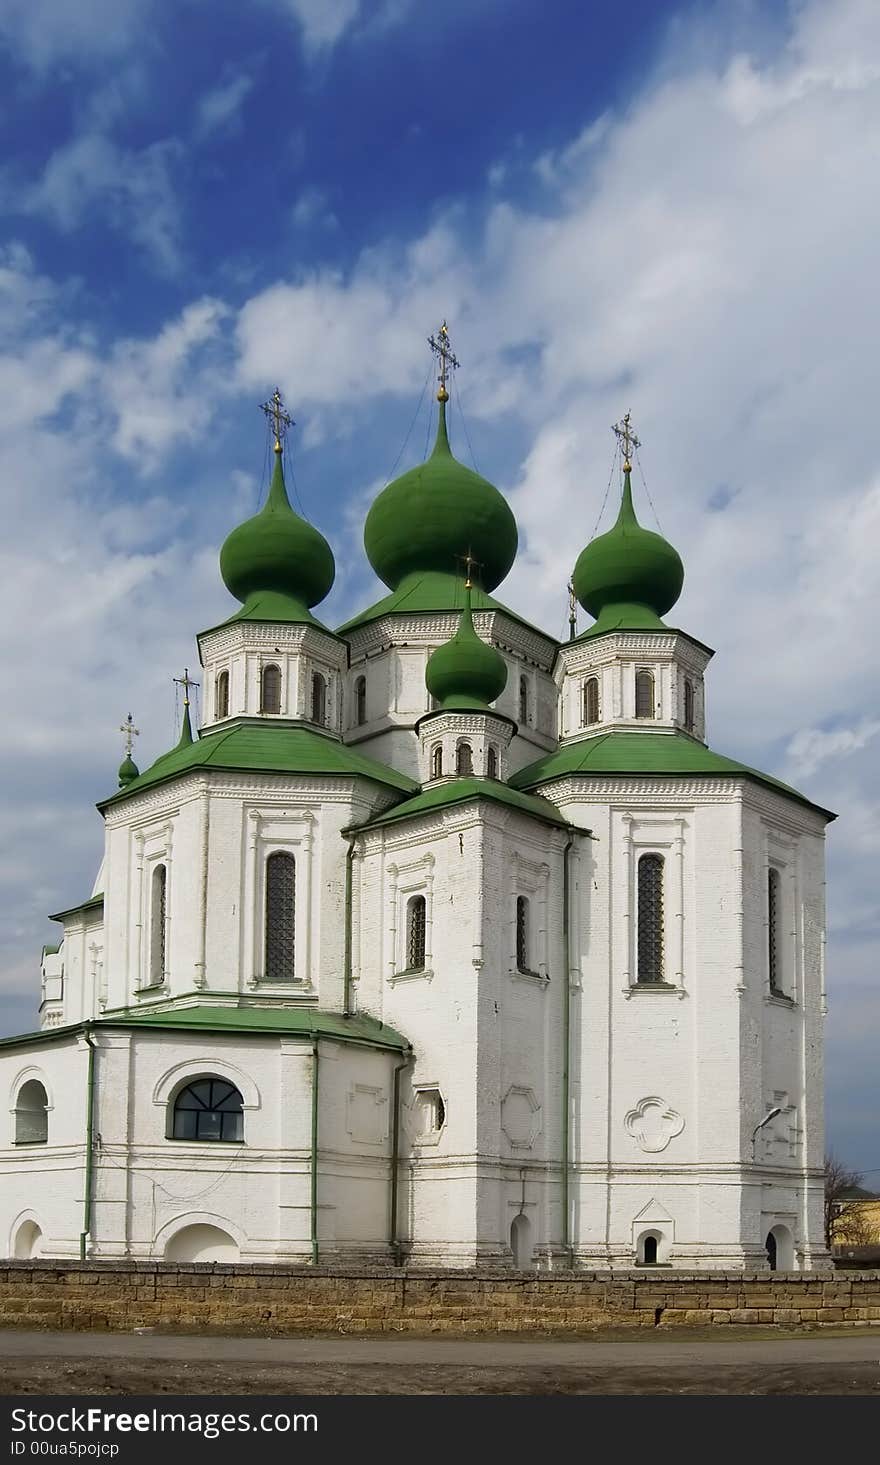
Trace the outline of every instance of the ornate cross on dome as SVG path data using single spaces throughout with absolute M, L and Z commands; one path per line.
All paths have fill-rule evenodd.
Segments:
M 612 430 L 622 444 L 624 456 L 624 471 L 629 470 L 631 465 L 632 452 L 642 444 L 631 427 L 629 410 L 619 424 L 612 425 Z
M 261 405 L 260 409 L 271 422 L 274 433 L 274 449 L 275 453 L 281 453 L 284 439 L 289 428 L 295 425 L 294 421 L 284 407 L 280 391 L 276 388 L 269 401 Z
M 191 688 L 198 688 L 199 683 L 189 677 L 188 668 L 185 669 L 183 677 L 173 679 L 175 683 L 182 686 L 184 690 L 184 696 L 183 700 L 185 708 L 190 705 L 190 701 L 189 692 Z
M 481 567 L 480 563 L 473 556 L 470 549 L 463 558 L 466 576 L 465 583 L 465 588 L 472 588 L 473 584 L 473 570 Z
M 129 711 L 126 721 L 121 725 L 119 729 L 125 736 L 125 748 L 126 756 L 130 758 L 133 750 L 133 739 L 139 735 L 139 730 L 133 724 L 133 717 Z
M 439 384 L 437 395 L 438 402 L 446 402 L 449 398 L 449 394 L 447 384 L 451 371 L 456 369 L 460 364 L 452 349 L 446 322 L 444 319 L 436 337 L 432 335 L 427 340 L 434 356 L 438 358 L 440 365 L 440 370 L 438 378 Z

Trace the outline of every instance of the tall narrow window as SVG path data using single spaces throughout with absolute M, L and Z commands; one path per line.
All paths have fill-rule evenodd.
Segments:
M 522 724 L 527 724 L 529 720 L 529 690 L 527 676 L 520 676 L 519 687 L 519 722 Z
M 366 680 L 365 676 L 359 676 L 355 683 L 355 719 L 356 725 L 361 726 L 365 724 L 367 720 L 366 701 Z
M 490 779 L 497 779 L 498 775 L 498 755 L 496 749 L 490 745 L 487 755 L 487 774 Z
M 635 690 L 635 714 L 637 718 L 652 718 L 654 714 L 654 677 L 650 671 L 643 670 L 636 673 Z
M 265 980 L 277 982 L 286 982 L 295 980 L 295 883 L 296 869 L 294 857 L 285 851 L 277 851 L 270 854 L 266 862 L 265 929 Z
M 638 863 L 637 882 L 638 894 L 637 938 L 638 954 L 638 983 L 662 982 L 664 978 L 663 953 L 664 924 L 663 919 L 663 884 L 664 862 L 659 854 L 650 853 L 641 856 Z
M 324 725 L 326 720 L 326 681 L 320 673 L 314 672 L 312 678 L 312 721 L 320 725 Z
M 585 681 L 583 689 L 583 723 L 586 727 L 599 721 L 599 693 L 598 678 L 590 677 Z
M 432 778 L 440 778 L 443 774 L 443 754 L 442 745 L 438 744 L 433 748 L 432 755 Z
M 48 1140 L 48 1096 L 44 1086 L 38 1079 L 32 1079 L 25 1082 L 18 1091 L 14 1113 L 14 1141 L 15 1145 L 30 1144 L 45 1144 Z
M 525 896 L 518 896 L 516 902 L 516 956 L 517 968 L 521 973 L 531 973 L 530 956 L 529 901 Z
M 164 981 L 166 966 L 167 892 L 167 867 L 163 864 L 158 864 L 153 869 L 150 888 L 150 981 L 152 985 L 158 985 Z
M 694 728 L 694 686 L 693 682 L 685 680 L 684 689 L 684 728 L 685 732 L 693 732 Z
M 466 742 L 461 742 L 457 745 L 456 754 L 456 773 L 462 776 L 470 776 L 473 772 L 473 762 L 471 745 Z
M 780 919 L 780 877 L 778 869 L 771 867 L 768 871 L 767 891 L 768 913 L 768 961 L 769 983 L 771 991 L 779 993 L 782 989 L 780 963 L 779 923 Z
M 410 898 L 407 904 L 407 949 L 406 953 L 407 970 L 419 971 L 424 969 L 426 948 L 426 903 L 424 895 L 417 895 Z
M 281 670 L 276 664 L 268 664 L 262 668 L 261 677 L 261 691 L 260 710 L 265 713 L 281 714 Z
M 218 675 L 216 681 L 215 706 L 215 715 L 217 719 L 225 719 L 229 713 L 229 670 L 223 670 Z

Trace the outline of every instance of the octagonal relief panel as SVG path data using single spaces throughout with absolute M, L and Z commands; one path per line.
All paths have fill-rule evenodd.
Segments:
M 532 1148 L 542 1128 L 542 1112 L 541 1107 L 532 1088 L 513 1084 L 508 1090 L 502 1102 L 501 1113 L 502 1129 L 512 1148 L 525 1150 Z

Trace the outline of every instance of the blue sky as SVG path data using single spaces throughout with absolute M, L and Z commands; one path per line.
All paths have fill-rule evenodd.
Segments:
M 880 1177 L 876 1135 L 880 809 L 876 560 L 880 533 L 880 426 L 875 407 L 880 298 L 877 281 L 880 12 L 872 0 L 677 5 L 566 0 L 450 0 L 443 8 L 401 0 L 205 0 L 5 0 L 0 15 L 0 475 L 4 505 L 0 645 L 8 692 L 0 742 L 5 857 L 0 858 L 0 1026 L 7 1032 L 32 1025 L 39 944 L 54 933 L 44 917 L 89 893 L 101 846 L 93 802 L 112 789 L 124 713 L 134 711 L 143 765 L 174 738 L 173 675 L 195 660 L 193 634 L 229 609 L 215 559 L 224 534 L 260 502 L 267 444 L 257 405 L 278 382 L 297 417 L 293 459 L 299 499 L 335 547 L 338 583 L 320 614 L 333 624 L 369 601 L 376 588 L 359 539 L 366 507 L 399 456 L 429 369 L 424 337 L 447 315 L 461 362 L 453 420 L 458 452 L 476 462 L 509 496 L 520 523 L 521 555 L 501 595 L 525 616 L 562 635 L 567 573 L 598 519 L 611 464 L 610 423 L 632 408 L 653 503 L 687 570 L 677 621 L 718 650 L 709 672 L 710 742 L 795 784 L 842 815 L 829 837 L 829 1135 L 843 1157 Z M 425 449 L 425 408 L 406 445 L 405 463 Z

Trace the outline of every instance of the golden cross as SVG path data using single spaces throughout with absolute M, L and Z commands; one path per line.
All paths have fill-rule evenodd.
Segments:
M 470 550 L 463 558 L 466 572 L 465 588 L 472 588 L 473 582 L 473 570 L 481 567 L 479 562 L 475 560 Z
M 288 429 L 296 424 L 285 408 L 279 389 L 276 388 L 269 401 L 261 405 L 260 409 L 272 423 L 274 434 L 274 449 L 275 453 L 281 453 L 283 441 Z
M 447 385 L 451 371 L 455 370 L 460 364 L 452 350 L 446 321 L 444 320 L 435 338 L 434 334 L 428 338 L 428 343 L 434 356 L 438 358 L 440 365 L 440 370 L 438 378 L 439 384 L 437 395 L 438 402 L 446 402 L 450 398 Z
M 126 756 L 130 758 L 133 750 L 133 738 L 139 735 L 139 730 L 133 724 L 132 714 L 129 712 L 125 723 L 121 725 L 119 729 L 125 736 L 125 746 Z
M 190 706 L 190 701 L 189 692 L 191 688 L 198 688 L 199 683 L 189 677 L 188 668 L 185 668 L 184 674 L 182 678 L 173 678 L 175 684 L 181 685 L 184 690 L 184 706 Z
M 630 419 L 630 412 L 628 411 L 619 423 L 612 425 L 612 430 L 623 445 L 624 461 L 624 470 L 629 470 L 631 466 L 632 451 L 641 446 L 641 442 L 631 428 Z

